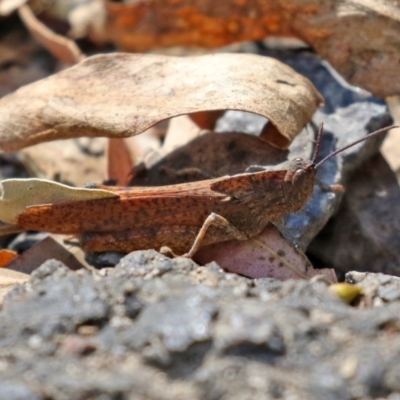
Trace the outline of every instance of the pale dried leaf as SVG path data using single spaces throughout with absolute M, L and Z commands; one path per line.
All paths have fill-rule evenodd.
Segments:
M 161 140 L 160 131 L 153 126 L 141 134 L 128 138 L 124 139 L 130 153 L 131 158 L 134 165 L 138 165 L 142 164 L 145 160 L 154 158 L 155 156 L 158 160 L 158 152 L 161 147 Z M 131 180 L 133 168 L 129 175 Z
M 182 146 L 204 133 L 198 125 L 190 118 L 186 115 L 182 115 L 171 119 L 169 125 L 162 147 L 159 152 L 159 157 L 164 156 L 176 149 Z
M 106 21 L 106 12 L 104 0 L 53 0 L 49 1 L 37 0 L 30 0 L 29 4 L 36 14 L 44 14 L 48 17 L 68 22 L 72 29 L 68 33 L 70 37 L 76 38 L 80 38 L 85 36 L 94 34 L 97 40 L 101 40 L 105 32 L 103 32 Z M 0 0 L 0 15 L 7 16 L 16 10 L 22 5 L 28 2 L 27 0 Z
M 156 156 L 158 150 L 161 146 L 161 142 L 158 131 L 154 126 L 141 134 L 133 137 L 121 139 L 107 139 L 106 158 L 106 180 L 117 182 L 120 185 L 127 185 L 132 178 L 133 168 L 134 165 L 142 165 L 144 159 L 148 156 Z M 103 140 L 99 138 L 92 139 L 93 140 Z M 95 183 L 104 179 L 94 181 Z M 30 148 L 22 150 L 25 151 Z
M 329 269 L 315 270 L 301 250 L 295 248 L 285 239 L 280 234 L 276 227 L 269 225 L 262 233 L 255 238 L 243 241 L 230 241 L 219 243 L 204 247 L 195 255 L 194 259 L 201 264 L 205 264 L 212 261 L 216 261 L 219 265 L 227 271 L 236 273 L 253 278 L 260 278 L 271 277 L 280 280 L 308 278 L 318 275 L 322 275 L 330 282 L 335 283 L 337 280 L 334 271 Z
M 26 207 L 43 204 L 54 204 L 71 201 L 90 200 L 111 197 L 116 197 L 115 193 L 102 189 L 89 189 L 75 188 L 50 181 L 31 178 L 33 179 L 11 179 L 2 181 L 3 189 L 3 194 L 0 200 L 0 220 L 7 223 L 12 224 L 16 223 L 17 215 L 24 211 Z
M 27 2 L 27 0 L 0 0 L 0 15 L 5 16 L 7 16 L 19 8 L 17 7 L 19 7 Z
M 104 0 L 52 0 L 46 9 L 46 14 L 69 22 L 71 29 L 68 33 L 70 37 L 77 38 L 81 38 L 91 33 L 99 35 L 104 28 L 106 20 L 106 12 L 104 4 Z
M 69 65 L 73 65 L 84 59 L 85 57 L 74 41 L 57 34 L 52 31 L 39 21 L 28 6 L 25 4 L 19 8 L 18 12 L 21 19 L 33 37 L 58 59 L 64 63 Z
M 400 128 L 396 128 L 389 131 L 381 148 L 381 152 L 384 157 L 389 164 L 392 169 L 396 174 L 398 182 L 400 183 L 400 144 L 399 140 Z M 391 115 L 393 119 L 395 124 L 400 125 L 400 96 L 392 96 L 385 99 L 389 109 Z
M 106 144 L 109 139 L 103 138 L 82 138 L 80 139 L 60 140 L 41 144 L 29 147 L 22 150 L 18 153 L 21 160 L 25 167 L 29 172 L 30 176 L 43 179 L 53 180 L 79 187 L 83 186 L 87 183 L 94 183 L 101 182 L 105 179 L 106 161 L 104 156 Z
M 142 132 L 160 121 L 179 115 L 202 111 L 231 109 L 252 112 L 265 116 L 275 125 L 285 142 L 284 147 L 288 146 L 291 141 L 310 120 L 315 110 L 322 102 L 322 98 L 310 82 L 287 66 L 274 59 L 248 54 L 221 54 L 184 58 L 150 55 L 137 55 L 118 53 L 91 57 L 77 65 L 45 79 L 24 87 L 0 100 L 0 149 L 11 151 L 44 141 L 84 136 L 128 137 Z

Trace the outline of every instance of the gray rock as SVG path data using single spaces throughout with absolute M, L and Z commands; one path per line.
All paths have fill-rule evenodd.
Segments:
M 356 284 L 362 288 L 363 292 L 364 303 L 369 306 L 381 306 L 385 302 L 393 302 L 400 299 L 400 278 L 393 276 L 380 273 L 371 273 L 355 272 L 354 271 L 346 273 L 346 282 Z
M 40 400 L 42 397 L 37 393 L 27 388 L 27 387 L 16 380 L 14 381 L 5 381 L 0 383 L 0 400 Z
M 224 272 L 214 264 L 203 267 L 184 259 L 171 260 L 153 251 L 138 251 L 124 258 L 117 268 L 90 273 L 86 271 L 72 272 L 58 262 L 50 261 L 39 268 L 27 283 L 14 289 L 0 311 L 0 398 L 6 392 L 7 398 L 49 399 L 121 398 L 138 399 L 242 399 L 265 398 L 322 399 L 389 398 L 398 394 L 400 339 L 397 327 L 400 323 L 400 301 L 390 296 L 376 308 L 361 303 L 361 309 L 352 308 L 338 298 L 321 281 L 294 281 L 278 282 L 271 279 L 253 280 Z M 374 286 L 377 293 L 385 288 L 397 288 L 399 279 L 376 274 L 351 273 L 347 278 L 365 287 Z M 160 272 L 151 276 L 152 269 Z
M 334 219 L 328 223 L 321 233 L 311 245 L 309 251 L 325 263 L 333 267 L 339 272 L 344 273 L 352 269 L 363 271 L 380 272 L 400 276 L 400 254 L 398 250 L 400 246 L 400 190 L 395 176 L 382 156 L 378 155 L 364 164 L 349 178 L 345 195 L 339 210 Z
M 337 149 L 343 147 L 373 131 L 391 124 L 391 119 L 385 104 L 362 91 L 342 86 L 331 74 L 321 61 L 313 55 L 304 54 L 300 56 L 280 56 L 279 58 L 297 71 L 308 77 L 322 94 L 325 100 L 325 107 L 317 111 L 313 119 L 314 124 L 324 123 L 324 136 L 321 144 L 320 159 Z M 300 213 L 285 218 L 285 223 L 292 236 L 298 240 L 303 249 L 306 249 L 312 240 L 323 227 L 339 206 L 342 196 L 331 192 L 324 191 L 316 184 L 313 197 Z M 347 182 L 352 173 L 363 163 L 378 153 L 380 145 L 384 139 L 384 135 L 362 143 L 341 153 L 321 166 L 316 177 L 327 186 L 334 184 L 342 184 L 347 191 Z M 307 154 L 302 154 L 295 148 L 289 155 L 290 159 L 298 156 L 308 159 L 312 156 L 310 149 Z

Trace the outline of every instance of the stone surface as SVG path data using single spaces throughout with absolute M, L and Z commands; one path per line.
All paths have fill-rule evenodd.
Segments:
M 309 249 L 310 253 L 316 256 L 326 264 L 334 267 L 337 272 L 344 273 L 353 269 L 360 271 L 382 272 L 393 275 L 400 276 L 400 189 L 396 177 L 385 160 L 381 155 L 377 155 L 359 168 L 347 182 L 345 195 L 338 212 L 335 216 L 324 228 L 321 233 L 312 243 Z
M 345 277 L 346 282 L 360 286 L 363 292 L 363 297 L 360 303 L 367 307 L 374 306 L 380 306 L 384 303 L 396 301 L 400 299 L 400 278 L 393 276 L 380 273 L 369 273 L 352 271 L 347 273 Z
M 314 115 L 313 121 L 316 125 L 323 121 L 324 131 L 319 160 L 333 151 L 363 137 L 368 133 L 391 124 L 391 119 L 385 104 L 362 90 L 348 85 L 342 85 L 343 81 L 338 81 L 330 68 L 316 56 L 310 53 L 293 54 L 284 52 L 268 51 L 266 55 L 273 55 L 310 79 L 323 96 L 325 100 L 325 106 Z M 330 218 L 338 207 L 343 196 L 324 191 L 316 184 L 314 194 L 311 200 L 301 212 L 287 217 L 285 221 L 287 227 L 293 236 L 297 238 L 304 249 L 305 249 Z M 326 185 L 341 183 L 347 188 L 346 183 L 352 173 L 364 162 L 376 154 L 384 138 L 383 136 L 371 139 L 341 153 L 320 167 L 316 177 Z M 301 157 L 308 159 L 312 156 L 309 144 L 308 151 L 304 141 L 309 141 L 311 136 L 304 136 L 303 143 L 299 147 L 294 146 L 288 158 Z
M 359 308 L 350 307 L 329 291 L 327 285 L 320 281 L 291 281 L 281 282 L 271 279 L 254 280 L 223 272 L 215 263 L 200 268 L 192 261 L 180 258 L 171 260 L 152 250 L 134 252 L 122 259 L 116 268 L 90 273 L 86 271 L 72 272 L 60 263 L 49 261 L 33 273 L 30 281 L 9 293 L 0 312 L 0 399 L 131 399 L 249 399 L 258 398 L 329 399 L 382 398 L 395 399 L 400 389 L 400 336 L 397 328 L 400 322 L 400 302 L 398 296 L 388 295 L 389 289 L 398 290 L 398 279 L 379 274 L 349 274 L 348 278 L 362 286 L 367 297 L 370 285 L 386 299 L 379 304 L 362 302 Z

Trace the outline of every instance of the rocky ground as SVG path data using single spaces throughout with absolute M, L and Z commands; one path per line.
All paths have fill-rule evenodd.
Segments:
M 379 153 L 381 137 L 354 148 L 325 164 L 319 173 L 319 179 L 327 184 L 342 183 L 346 188 L 343 199 L 316 188 L 314 197 L 302 212 L 287 217 L 286 224 L 316 266 L 333 267 L 340 278 L 361 286 L 364 294 L 351 305 L 346 304 L 320 279 L 281 282 L 272 278 L 252 279 L 224 272 L 214 262 L 203 267 L 181 257 L 172 260 L 154 251 L 134 252 L 121 259 L 119 254 L 88 255 L 87 260 L 97 266 L 116 263 L 115 268 L 72 271 L 58 261 L 50 260 L 33 272 L 29 281 L 14 288 L 0 306 L 0 400 L 161 399 L 249 400 L 254 399 L 302 399 L 400 400 L 400 279 L 390 275 L 400 275 L 400 210 L 400 190 L 394 173 Z M 321 156 L 392 122 L 386 105 L 362 90 L 349 87 L 336 79 L 322 61 L 308 50 L 291 52 L 260 49 L 253 42 L 249 51 L 275 56 L 309 78 L 324 96 L 326 104 L 313 118 L 314 127 L 324 120 L 325 130 Z M 33 56 L 29 53 L 17 76 L 23 81 L 13 82 L 9 77 L 6 61 L 0 62 L 2 79 L 1 96 L 30 81 L 35 81 L 55 71 L 47 56 Z M 227 113 L 218 123 L 219 131 L 259 132 L 263 122 L 253 116 Z M 2 179 L 27 175 L 15 154 L 0 155 L 0 175 Z M 291 147 L 289 157 L 309 157 L 312 142 L 310 132 L 304 131 Z M 44 237 L 40 235 L 1 239 L 1 245 L 21 252 Z M 392 274 L 348 272 L 354 269 Z M 316 235 L 332 215 L 333 217 L 321 233 Z M 30 58 L 41 61 L 36 66 Z
M 192 261 L 180 258 L 171 260 L 154 251 L 139 251 L 126 256 L 116 267 L 93 273 L 85 270 L 73 272 L 55 260 L 48 261 L 33 273 L 31 281 L 14 289 L 7 297 L 0 314 L 0 399 L 175 399 L 385 399 L 400 400 L 400 279 L 379 274 L 348 273 L 347 280 L 358 283 L 364 288 L 364 295 L 357 306 L 349 306 L 332 293 L 323 281 L 291 281 L 281 282 L 271 279 L 254 280 L 223 272 L 215 263 L 200 268 Z

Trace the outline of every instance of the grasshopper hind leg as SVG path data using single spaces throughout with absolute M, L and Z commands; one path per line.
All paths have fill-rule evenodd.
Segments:
M 163 247 L 168 247 L 173 255 L 185 253 L 185 257 L 191 258 L 200 247 L 217 242 L 233 239 L 245 240 L 247 236 L 243 234 L 223 217 L 212 212 L 205 220 L 200 228 L 196 226 L 173 225 L 169 226 L 154 226 L 146 228 L 136 229 L 130 229 L 122 231 L 112 232 L 88 233 L 83 234 L 80 239 L 80 245 L 85 251 L 96 252 L 116 251 L 128 253 L 136 250 L 153 249 L 159 250 Z
M 189 252 L 185 253 L 182 257 L 192 258 L 202 245 L 206 234 L 209 228 L 213 226 L 217 227 L 223 230 L 225 236 L 230 239 L 244 240 L 249 237 L 241 232 L 227 220 L 223 217 L 215 213 L 211 213 L 204 222 L 197 235 L 195 239 Z M 224 241 L 229 239 L 223 239 Z

